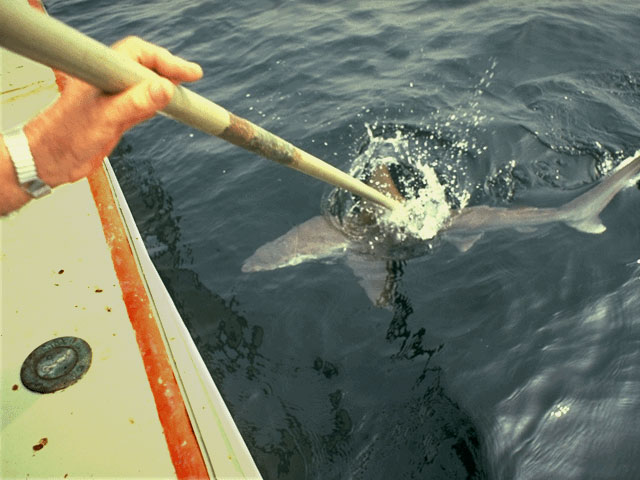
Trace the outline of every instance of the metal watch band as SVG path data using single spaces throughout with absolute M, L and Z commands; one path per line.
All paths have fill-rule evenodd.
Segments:
M 3 135 L 4 142 L 13 162 L 20 186 L 34 198 L 39 198 L 51 193 L 51 188 L 38 176 L 34 160 L 28 142 L 28 140 L 22 128 L 16 128 Z

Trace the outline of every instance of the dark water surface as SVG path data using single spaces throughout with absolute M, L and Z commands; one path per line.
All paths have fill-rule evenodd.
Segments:
M 558 223 L 528 234 L 507 230 L 488 234 L 465 254 L 443 242 L 426 255 L 405 262 L 392 308 L 374 308 L 344 261 L 310 263 L 265 273 L 241 273 L 242 262 L 258 247 L 318 213 L 328 186 L 166 119 L 158 118 L 128 133 L 111 158 L 147 246 L 265 478 L 450 479 L 462 478 L 521 479 L 635 479 L 640 477 L 640 196 L 637 188 L 624 189 L 601 215 L 607 232 L 588 236 Z M 435 163 L 459 200 L 490 205 L 559 205 L 580 194 L 640 145 L 640 8 L 636 1 L 259 1 L 154 0 L 142 1 L 47 1 L 49 12 L 108 44 L 127 34 L 137 34 L 202 64 L 206 75 L 193 89 L 346 171 L 373 134 L 398 127 L 406 140 L 417 132 L 431 131 L 428 141 L 407 143 L 410 153 Z

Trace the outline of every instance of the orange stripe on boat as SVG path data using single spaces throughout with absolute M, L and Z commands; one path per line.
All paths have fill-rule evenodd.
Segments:
M 29 5 L 34 8 L 43 12 L 45 12 L 45 10 L 41 0 L 28 0 Z
M 178 478 L 209 478 L 207 470 L 171 366 L 168 361 L 166 348 L 160 334 L 147 291 L 141 279 L 137 265 L 108 180 L 105 171 L 101 168 L 89 177 L 89 184 L 100 215 L 107 243 L 110 249 L 113 263 L 122 291 L 124 300 L 137 340 L 171 456 Z

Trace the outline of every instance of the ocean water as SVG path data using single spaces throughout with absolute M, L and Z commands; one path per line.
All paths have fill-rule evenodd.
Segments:
M 498 231 L 486 235 L 464 254 L 446 242 L 435 242 L 419 254 L 392 263 L 396 290 L 386 309 L 374 306 L 342 257 L 267 272 L 243 273 L 240 266 L 258 247 L 321 212 L 332 191 L 327 185 L 162 117 L 128 132 L 110 158 L 147 246 L 265 479 L 640 479 L 640 192 L 636 187 L 623 190 L 601 215 L 607 231 L 591 236 L 557 223 L 532 232 Z M 640 7 L 634 0 L 448 1 L 439 0 L 361 1 L 257 1 L 157 0 L 151 1 L 47 0 L 50 14 L 107 43 L 134 33 L 201 64 L 206 76 L 191 88 L 345 171 L 375 152 L 396 158 L 418 160 L 435 170 L 452 206 L 558 206 L 585 191 L 640 146 Z

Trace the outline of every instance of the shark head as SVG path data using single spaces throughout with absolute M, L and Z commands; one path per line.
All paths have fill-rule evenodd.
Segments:
M 431 244 L 425 241 L 435 237 L 439 229 L 450 216 L 450 209 L 444 189 L 431 167 L 418 167 L 389 156 L 370 159 L 360 173 L 360 178 L 367 184 L 404 205 L 404 210 L 391 212 L 344 190 L 335 189 L 326 197 L 322 207 L 325 218 L 338 230 L 344 233 L 351 241 L 351 250 L 361 254 L 381 258 L 399 260 L 423 255 L 430 250 Z
M 380 219 L 384 213 L 384 209 L 372 203 L 342 190 L 334 189 L 324 204 L 324 215 L 315 217 L 293 228 L 279 238 L 262 246 L 242 264 L 242 272 L 252 272 L 270 270 L 296 265 L 309 260 L 317 260 L 355 252 L 364 255 L 371 255 L 376 252 L 380 255 L 383 250 L 381 245 L 393 245 L 392 239 L 386 234 Z M 396 200 L 404 201 L 404 197 L 393 180 L 387 164 L 382 163 L 367 169 L 363 175 L 363 181 Z
M 384 306 L 389 304 L 394 295 L 396 281 L 400 274 L 399 262 L 407 258 L 423 255 L 431 248 L 431 244 L 407 234 L 406 230 L 388 218 L 388 213 L 385 209 L 346 191 L 335 189 L 323 201 L 324 214 L 314 217 L 291 229 L 283 235 L 257 249 L 242 265 L 242 272 L 268 271 L 296 265 L 309 261 L 318 261 L 346 257 L 346 264 L 352 269 L 368 296 L 375 305 Z M 360 177 L 364 182 L 393 199 L 401 202 L 420 197 L 436 177 L 428 178 L 417 168 L 401 163 L 390 157 L 368 162 L 360 172 Z

